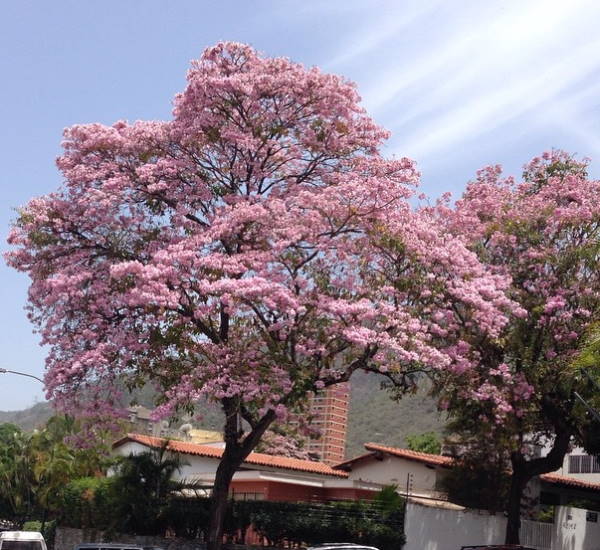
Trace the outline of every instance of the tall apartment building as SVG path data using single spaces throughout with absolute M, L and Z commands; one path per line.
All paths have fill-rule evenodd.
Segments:
M 310 413 L 312 420 L 311 424 L 319 428 L 321 435 L 319 439 L 309 441 L 308 451 L 318 456 L 320 460 L 328 464 L 335 464 L 343 461 L 345 457 L 345 451 L 348 417 L 350 383 L 342 383 L 328 388 L 311 400 Z

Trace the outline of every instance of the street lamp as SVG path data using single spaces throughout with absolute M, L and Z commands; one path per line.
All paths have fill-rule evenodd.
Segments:
M 0 374 L 7 373 L 9 373 L 23 376 L 27 377 L 32 378 L 44 384 L 44 381 L 40 378 L 36 376 L 29 374 L 21 372 L 10 370 L 3 368 L 0 367 Z

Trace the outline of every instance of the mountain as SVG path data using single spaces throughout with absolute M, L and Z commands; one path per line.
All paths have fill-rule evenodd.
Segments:
M 424 392 L 407 396 L 398 401 L 391 399 L 389 393 L 381 387 L 382 376 L 357 372 L 352 377 L 346 452 L 348 458 L 364 453 L 363 443 L 374 442 L 394 446 L 405 447 L 405 436 L 431 431 L 441 433 L 445 423 L 443 416 L 437 410 L 435 401 Z M 43 402 L 21 411 L 0 412 L 0 423 L 11 422 L 27 430 L 31 430 L 44 424 L 53 412 L 49 403 Z M 203 402 L 197 406 L 196 423 L 207 429 L 220 429 L 222 422 L 222 414 L 214 404 Z M 146 407 L 152 407 L 153 396 L 149 390 L 143 389 L 136 396 L 135 402 Z
M 387 390 L 381 388 L 383 377 L 373 374 L 358 372 L 352 376 L 346 451 L 346 457 L 353 457 L 365 452 L 363 445 L 366 441 L 401 447 L 406 447 L 405 436 L 427 432 L 442 433 L 445 423 L 445 417 L 438 412 L 435 400 L 428 396 L 425 391 L 403 397 L 400 401 L 393 400 Z
M 26 409 L 19 411 L 0 411 L 0 423 L 12 423 L 19 426 L 26 431 L 30 431 L 43 425 L 53 414 L 53 410 L 49 402 L 40 402 Z

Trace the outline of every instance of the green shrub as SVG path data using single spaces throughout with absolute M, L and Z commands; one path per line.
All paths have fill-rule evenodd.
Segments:
M 60 518 L 60 524 L 67 527 L 84 528 L 111 529 L 116 519 L 116 513 L 119 503 L 119 498 L 114 489 L 114 483 L 112 478 L 104 478 L 88 477 L 73 480 L 64 488 L 62 496 L 62 510 Z
M 258 502 L 253 503 L 250 515 L 254 529 L 272 545 L 277 546 L 286 542 L 309 545 L 325 542 L 353 542 L 375 546 L 383 550 L 396 550 L 404 544 L 405 540 L 403 532 L 403 501 L 399 501 L 395 508 L 383 506 L 380 502 L 360 501 L 325 503 L 302 503 Z
M 229 542 L 244 543 L 244 534 L 250 525 L 273 546 L 291 545 L 310 545 L 325 542 L 354 542 L 377 547 L 381 550 L 398 550 L 405 542 L 403 531 L 404 500 L 397 495 L 394 488 L 390 488 L 371 501 L 345 501 L 324 503 L 253 501 L 229 501 L 223 532 Z M 171 494 L 159 500 L 134 503 L 135 509 L 130 506 L 131 495 L 120 490 L 121 486 L 111 478 L 83 478 L 72 482 L 65 488 L 62 525 L 73 527 L 88 527 L 132 534 L 140 534 L 151 531 L 162 535 L 167 529 L 179 537 L 206 540 L 209 518 L 210 498 L 184 498 Z

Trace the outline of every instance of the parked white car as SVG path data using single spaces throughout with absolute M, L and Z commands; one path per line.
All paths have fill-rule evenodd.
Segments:
M 309 547 L 305 550 L 379 550 L 376 548 L 371 546 L 367 546 L 353 543 L 325 543 Z
M 5 531 L 0 533 L 0 550 L 47 550 L 46 544 L 44 538 L 41 533 L 37 532 L 19 531 Z

